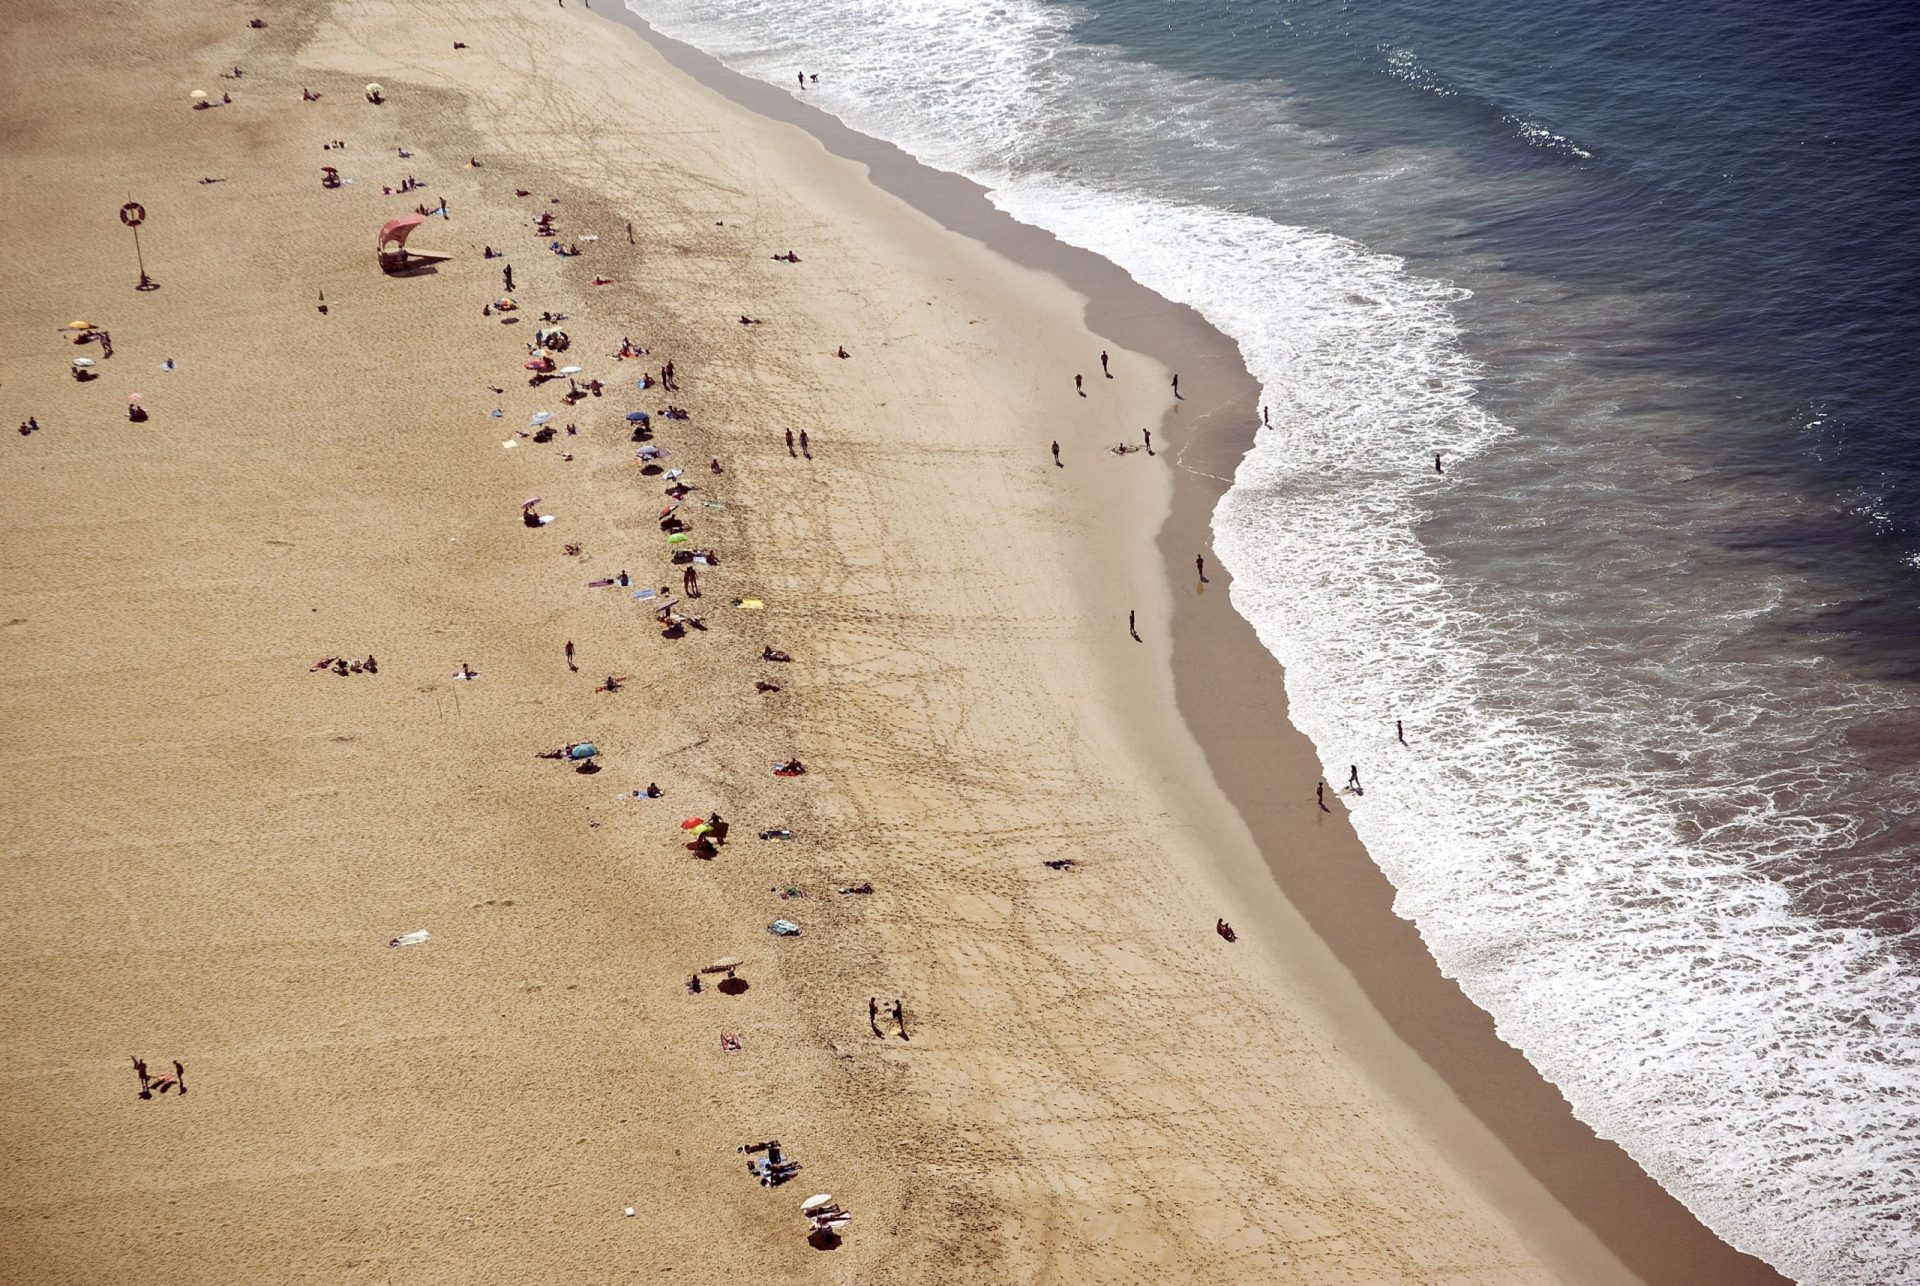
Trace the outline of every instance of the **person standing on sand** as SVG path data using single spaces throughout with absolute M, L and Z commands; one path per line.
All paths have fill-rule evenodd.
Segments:
M 1150 456 L 1154 455 L 1151 439 L 1151 430 L 1143 428 L 1143 434 L 1146 452 Z
M 146 1099 L 151 1099 L 150 1078 L 145 1062 L 137 1056 L 131 1056 L 132 1060 L 140 1085 L 139 1098 Z
M 1074 374 L 1074 381 L 1077 394 L 1084 399 L 1085 395 L 1083 388 L 1083 376 L 1079 373 Z
M 1325 780 L 1320 780 L 1316 788 L 1316 799 L 1320 810 L 1324 813 L 1330 813 L 1331 810 L 1326 805 L 1324 796 L 1326 785 Z
M 878 1006 L 876 997 L 869 997 L 869 1016 L 870 1028 L 875 1038 L 883 1037 L 883 1034 L 878 1026 L 877 1021 Z
M 1128 628 L 1130 636 L 1136 641 L 1141 641 L 1135 626 L 1135 611 L 1130 608 L 1128 620 Z
M 1204 555 L 1196 555 L 1196 569 L 1199 581 L 1203 584 L 1208 583 L 1208 579 L 1205 572 L 1205 564 Z
M 904 1023 L 903 1008 L 901 1000 L 897 999 L 893 1002 L 891 1014 L 893 1019 L 897 1026 L 900 1039 L 904 1041 L 910 1040 Z
M 1109 367 L 1109 355 L 1104 349 L 1100 355 L 1100 359 L 1103 375 L 1106 379 L 1112 379 Z
M 626 226 L 626 233 L 629 244 L 635 244 L 634 228 L 632 221 L 627 221 Z
M 811 461 L 810 444 L 809 437 L 807 431 L 803 429 L 799 435 L 799 444 L 802 455 Z
M 577 667 L 574 660 L 575 648 L 573 641 L 566 641 L 564 650 L 566 662 L 570 671 L 577 672 Z
M 1060 457 L 1060 445 L 1056 440 L 1051 443 L 1052 457 L 1056 467 L 1065 468 Z
M 1180 400 L 1179 381 L 1179 376 L 1177 372 L 1172 375 L 1172 391 L 1175 398 Z
M 786 446 L 789 453 L 790 458 L 797 458 L 795 447 L 795 442 L 793 430 L 789 427 L 785 431 Z
M 503 266 L 503 281 L 505 290 L 510 294 L 514 289 L 513 271 L 510 264 Z
M 176 1059 L 172 1063 L 176 1085 L 181 1096 L 185 1095 L 187 1091 L 184 1081 L 184 1068 L 182 1063 Z

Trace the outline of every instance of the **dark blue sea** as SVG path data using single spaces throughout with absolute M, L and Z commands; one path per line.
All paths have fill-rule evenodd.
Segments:
M 1865 1284 L 1915 1280 L 1920 1257 L 1920 328 L 1920 8 L 1846 1 L 1796 6 L 1685 0 L 626 0 L 654 25 L 776 85 L 818 70 L 808 101 L 937 165 L 977 178 L 1010 214 L 1109 257 L 1162 295 L 1195 305 L 1238 344 L 1272 415 L 1214 517 L 1217 550 L 1236 576 L 1234 603 L 1286 667 L 1295 716 L 1338 781 L 1349 762 L 1369 765 L 1354 823 L 1436 958 L 1598 1132 L 1617 1141 L 1722 1236 L 1802 1281 Z M 1393 744 L 1393 719 L 1405 719 L 1414 750 Z

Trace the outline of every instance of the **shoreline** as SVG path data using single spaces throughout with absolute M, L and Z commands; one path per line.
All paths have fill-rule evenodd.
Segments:
M 1412 923 L 1393 913 L 1394 890 L 1353 833 L 1343 804 L 1316 828 L 1314 850 L 1283 859 L 1284 829 L 1271 805 L 1278 789 L 1305 808 L 1321 771 L 1316 750 L 1288 719 L 1284 673 L 1239 612 L 1174 611 L 1172 667 L 1179 708 L 1217 783 L 1249 827 L 1282 894 L 1332 952 L 1391 1031 L 1558 1203 L 1639 1278 L 1655 1286 L 1756 1286 L 1790 1280 L 1721 1239 L 1616 1145 L 1576 1118 L 1560 1092 L 1495 1031 L 1494 1021 L 1440 971 Z M 984 188 L 966 177 L 932 168 L 889 142 L 865 135 L 780 88 L 737 72 L 697 48 L 662 34 L 621 4 L 612 20 L 634 31 L 694 80 L 761 115 L 798 126 L 837 155 L 865 164 L 872 182 L 960 235 L 977 239 L 1011 260 L 1058 277 L 1087 299 L 1087 324 L 1093 332 L 1182 372 L 1188 399 L 1171 407 L 1158 430 L 1172 447 L 1174 498 L 1158 537 L 1169 594 L 1177 601 L 1190 582 L 1194 550 L 1208 554 L 1208 598 L 1229 594 L 1232 576 L 1212 555 L 1211 514 L 1254 437 L 1259 389 L 1230 340 L 1192 309 L 1157 296 L 1102 256 L 1064 242 L 993 207 Z

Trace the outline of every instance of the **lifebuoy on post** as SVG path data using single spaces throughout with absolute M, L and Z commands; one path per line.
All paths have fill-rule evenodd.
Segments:
M 123 224 L 132 228 L 136 228 L 144 221 L 146 214 L 143 206 L 136 202 L 129 201 L 120 208 L 119 217 Z

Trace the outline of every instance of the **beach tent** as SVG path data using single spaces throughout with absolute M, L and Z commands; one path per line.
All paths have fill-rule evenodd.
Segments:
M 377 245 L 377 258 L 383 270 L 392 271 L 406 266 L 415 261 L 429 262 L 447 260 L 449 255 L 429 251 L 409 250 L 407 240 L 413 230 L 426 220 L 427 216 L 413 213 L 390 220 L 381 229 Z
M 407 239 L 413 230 L 425 221 L 426 215 L 410 214 L 389 221 L 382 227 L 377 248 L 384 252 L 389 243 L 397 243 L 403 250 Z

